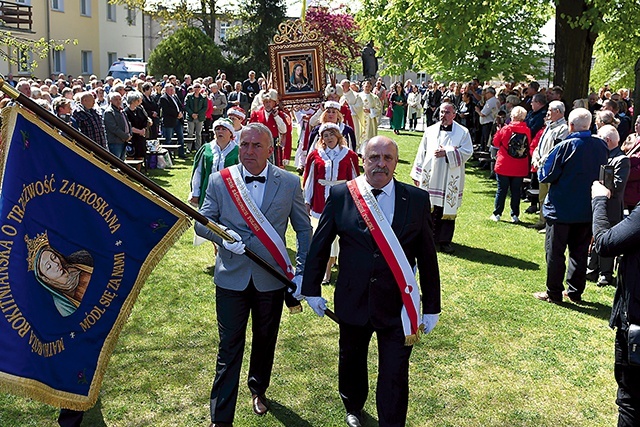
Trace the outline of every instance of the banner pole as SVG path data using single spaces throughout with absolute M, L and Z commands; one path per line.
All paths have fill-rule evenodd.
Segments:
M 19 103 L 46 122 L 56 127 L 85 149 L 112 166 L 117 167 L 122 173 L 150 190 L 171 204 L 176 208 L 199 223 L 205 226 L 221 238 L 229 242 L 236 241 L 222 227 L 211 221 L 191 206 L 161 187 L 146 176 L 128 165 L 122 160 L 103 148 L 83 134 L 50 112 L 38 105 L 35 101 L 20 93 L 12 86 L 6 83 L 4 76 L 0 76 L 0 90 L 13 100 Z M 265 260 L 249 249 L 245 247 L 245 255 L 285 285 L 288 289 L 295 291 L 297 286 L 283 274 Z M 338 317 L 328 308 L 324 313 L 338 324 Z M 301 310 L 299 302 L 297 306 Z

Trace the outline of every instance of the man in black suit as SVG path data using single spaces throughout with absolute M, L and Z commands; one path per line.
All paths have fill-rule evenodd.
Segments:
M 165 93 L 160 97 L 159 104 L 161 113 L 163 130 L 163 135 L 166 144 L 170 144 L 174 133 L 176 134 L 178 141 L 177 141 L 180 146 L 178 150 L 178 156 L 182 159 L 186 158 L 185 154 L 183 122 L 183 114 L 184 106 L 175 93 L 175 88 L 172 83 L 167 83 L 164 88 Z
M 376 402 L 380 427 L 405 426 L 409 389 L 409 359 L 417 334 L 408 336 L 403 308 L 411 307 L 414 314 L 410 330 L 415 332 L 419 323 L 425 334 L 429 333 L 437 323 L 440 310 L 440 283 L 435 245 L 433 235 L 429 194 L 425 191 L 397 181 L 392 177 L 398 161 L 398 145 L 392 140 L 381 135 L 370 139 L 364 150 L 364 175 L 349 183 L 332 187 L 309 251 L 301 291 L 312 309 L 322 317 L 327 303 L 321 296 L 321 283 L 330 253 L 330 247 L 336 236 L 340 236 L 339 272 L 335 290 L 335 312 L 340 319 L 339 358 L 339 391 L 347 412 L 346 423 L 352 427 L 360 426 L 362 413 L 368 390 L 367 359 L 368 346 L 373 333 L 377 334 L 379 350 L 379 364 Z M 360 194 L 376 216 L 384 241 L 399 243 L 398 250 L 392 252 L 378 244 L 381 234 L 373 227 L 374 237 L 360 211 L 362 203 L 356 206 L 354 194 Z M 407 267 L 401 270 L 409 278 L 403 286 L 402 279 L 390 270 L 389 263 L 396 262 Z M 419 289 L 408 286 L 416 281 L 412 269 L 417 264 L 420 274 Z M 406 303 L 404 293 L 416 292 L 417 306 Z M 423 306 L 419 312 L 420 292 Z M 360 193 L 355 193 L 354 184 L 359 189 Z
M 242 91 L 242 83 L 236 80 L 235 85 L 235 91 L 229 93 L 227 97 L 228 103 L 228 107 L 237 106 L 241 108 L 247 113 L 250 109 L 250 103 L 247 94 Z

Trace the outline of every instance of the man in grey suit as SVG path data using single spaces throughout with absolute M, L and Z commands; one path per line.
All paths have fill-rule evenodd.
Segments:
M 220 341 L 218 349 L 216 373 L 211 393 L 211 427 L 228 427 L 232 425 L 236 405 L 248 317 L 252 315 L 252 339 L 250 363 L 248 374 L 248 386 L 252 394 L 253 411 L 260 416 L 267 412 L 265 393 L 269 385 L 285 291 L 283 284 L 243 255 L 245 245 L 276 268 L 280 268 L 273 255 L 250 228 L 229 191 L 221 173 L 240 174 L 246 184 L 247 196 L 252 200 L 283 242 L 289 220 L 296 232 L 297 250 L 294 281 L 299 287 L 310 242 L 312 230 L 305 208 L 299 178 L 274 166 L 267 161 L 274 149 L 270 130 L 261 123 L 251 123 L 242 130 L 239 145 L 240 164 L 214 174 L 210 178 L 201 213 L 211 220 L 227 228 L 236 241 L 232 243 L 224 241 L 200 223 L 195 226 L 197 234 L 215 242 L 219 247 L 215 265 L 214 281 L 216 285 L 216 310 Z
M 126 143 L 131 140 L 131 126 L 122 108 L 122 97 L 118 92 L 114 91 L 109 94 L 110 105 L 105 110 L 103 118 L 108 146 L 109 151 L 117 157 L 124 161 L 126 157 Z

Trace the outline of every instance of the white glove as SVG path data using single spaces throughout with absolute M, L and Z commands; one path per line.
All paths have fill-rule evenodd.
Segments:
M 423 314 L 422 320 L 422 324 L 424 325 L 423 333 L 426 335 L 430 333 L 433 330 L 437 323 L 439 319 L 439 314 Z
M 233 253 L 239 255 L 243 254 L 245 251 L 245 246 L 240 236 L 234 231 L 230 229 L 224 230 L 236 241 L 232 242 L 223 239 L 223 244 L 224 248 Z
M 327 301 L 323 298 L 319 296 L 315 296 L 311 297 L 305 297 L 306 300 L 309 306 L 319 317 L 323 317 L 324 313 L 327 308 L 326 303 Z
M 291 290 L 290 288 L 288 292 L 291 292 L 293 297 L 300 301 L 304 299 L 304 295 L 301 295 L 302 277 L 301 275 L 297 275 L 293 277 L 292 281 L 296 286 L 296 290 L 292 292 Z

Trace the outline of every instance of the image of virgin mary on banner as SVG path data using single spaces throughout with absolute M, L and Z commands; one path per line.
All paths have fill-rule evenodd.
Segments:
M 147 277 L 169 248 L 189 225 L 188 218 L 171 206 L 58 132 L 26 109 L 16 106 L 3 109 L 0 155 L 0 390 L 30 397 L 55 406 L 86 411 L 96 402 L 104 373 L 120 332 Z

